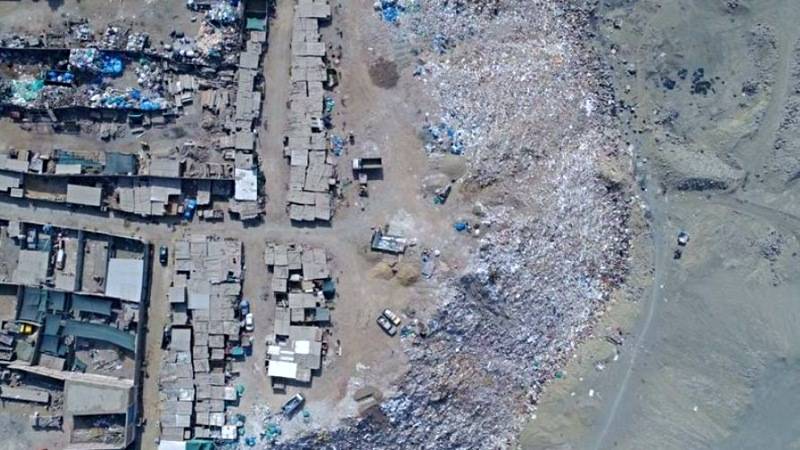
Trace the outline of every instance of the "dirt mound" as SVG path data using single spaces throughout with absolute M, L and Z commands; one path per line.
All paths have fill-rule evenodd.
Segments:
M 389 280 L 394 277 L 394 271 L 391 265 L 386 262 L 382 261 L 375 265 L 370 271 L 370 276 L 374 278 L 380 279 Z
M 377 86 L 387 89 L 395 87 L 400 77 L 396 63 L 380 56 L 375 62 L 371 64 L 368 71 L 372 82 Z
M 415 283 L 419 278 L 420 274 L 420 270 L 416 265 L 412 265 L 407 263 L 402 263 L 398 265 L 396 275 L 399 282 L 404 286 L 409 286 Z

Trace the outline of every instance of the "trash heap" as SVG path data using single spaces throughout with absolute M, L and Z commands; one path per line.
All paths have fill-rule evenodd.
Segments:
M 371 448 L 467 449 L 508 448 L 550 380 L 563 375 L 562 369 L 577 344 L 591 332 L 596 317 L 604 308 L 613 290 L 624 282 L 628 249 L 629 179 L 608 177 L 607 166 L 617 164 L 624 175 L 627 157 L 620 140 L 619 124 L 605 109 L 614 103 L 597 56 L 581 42 L 588 36 L 592 11 L 559 1 L 503 0 L 489 4 L 433 0 L 420 3 L 419 13 L 406 14 L 398 27 L 389 29 L 423 48 L 418 57 L 425 61 L 426 94 L 438 100 L 442 110 L 430 113 L 446 122 L 442 142 L 451 147 L 449 128 L 458 139 L 469 169 L 465 181 L 481 189 L 481 198 L 495 198 L 498 206 L 477 208 L 471 221 L 481 225 L 480 248 L 459 278 L 433 298 L 442 298 L 438 313 L 424 321 L 407 352 L 411 363 L 408 374 L 397 382 L 398 394 L 381 405 L 384 418 L 372 416 L 347 422 L 327 435 L 311 434 L 276 448 Z
M 173 105 L 164 98 L 165 88 L 165 75 L 160 66 L 142 59 L 143 64 L 135 66 L 139 88 L 130 87 L 126 88 L 110 86 L 113 82 L 106 77 L 116 77 L 122 74 L 125 68 L 125 63 L 120 55 L 92 48 L 77 48 L 69 51 L 69 70 L 44 69 L 40 72 L 43 78 L 34 78 L 23 75 L 20 79 L 14 80 L 5 79 L 0 81 L 0 103 L 31 109 L 51 109 L 73 107 L 127 109 L 150 111 L 169 109 Z
M 220 1 L 214 4 L 206 13 L 205 17 L 209 22 L 225 25 L 230 25 L 236 22 L 239 18 L 239 12 L 230 2 L 224 1 Z
M 203 65 L 236 65 L 240 51 L 242 32 L 239 19 L 241 14 L 242 3 L 237 7 L 232 6 L 231 2 L 221 0 L 214 4 L 205 14 L 197 35 L 193 38 L 181 34 L 174 36 L 173 42 L 164 48 L 170 52 L 170 58 L 180 61 Z M 187 5 L 190 9 L 192 5 Z
M 64 31 L 51 31 L 45 35 L 8 32 L 0 32 L 0 47 L 19 49 L 31 49 L 57 51 L 65 49 L 74 49 L 85 50 L 75 57 L 87 58 L 89 61 L 75 61 L 79 67 L 82 63 L 90 66 L 93 59 L 91 54 L 100 51 L 128 52 L 128 56 L 160 58 L 175 62 L 188 63 L 208 67 L 235 66 L 242 36 L 241 17 L 244 3 L 220 0 L 206 11 L 197 36 L 190 37 L 181 32 L 173 32 L 170 40 L 153 46 L 147 32 L 134 31 L 133 24 L 123 25 L 126 21 L 107 26 L 104 32 L 96 34 L 85 18 L 71 18 L 53 29 L 64 29 Z
M 79 71 L 101 74 L 105 76 L 120 76 L 124 70 L 124 65 L 121 57 L 92 48 L 76 48 L 70 50 L 69 61 L 70 68 Z
M 33 79 L 31 80 L 13 80 L 10 82 L 11 90 L 11 103 L 20 106 L 36 100 L 44 87 L 44 80 Z
M 120 90 L 109 87 L 91 96 L 89 106 L 93 108 L 132 109 L 139 109 L 145 111 L 153 111 L 167 109 L 170 105 L 165 99 L 159 96 L 150 96 L 144 93 L 140 89 L 131 88 Z
M 379 0 L 374 3 L 374 9 L 379 12 L 382 19 L 389 23 L 396 24 L 400 19 L 401 15 L 407 12 L 415 11 L 419 8 L 416 0 Z

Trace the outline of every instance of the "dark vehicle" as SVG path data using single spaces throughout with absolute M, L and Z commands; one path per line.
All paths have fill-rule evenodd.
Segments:
M 390 336 L 394 336 L 397 331 L 396 327 L 392 324 L 390 320 L 383 315 L 379 315 L 376 321 L 384 332 Z
M 298 393 L 287 401 L 281 408 L 282 413 L 285 417 L 290 418 L 298 411 L 303 404 L 305 400 L 303 395 Z
M 159 260 L 161 264 L 162 265 L 166 265 L 168 261 L 168 248 L 165 246 L 161 246 L 159 250 Z
M 165 326 L 162 332 L 161 349 L 163 350 L 167 349 L 171 341 L 171 328 L 169 325 Z

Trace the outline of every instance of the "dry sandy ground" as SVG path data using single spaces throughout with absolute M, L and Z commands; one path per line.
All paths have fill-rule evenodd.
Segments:
M 800 333 L 796 324 L 800 316 L 798 262 L 800 223 L 797 176 L 800 171 L 800 156 L 796 122 L 800 77 L 798 9 L 792 1 L 678 1 L 611 2 L 602 12 L 601 33 L 620 97 L 631 106 L 629 138 L 638 156 L 637 173 L 646 191 L 640 194 L 650 222 L 649 248 L 638 258 L 640 271 L 652 266 L 652 274 L 642 281 L 650 289 L 624 308 L 613 308 L 600 334 L 619 326 L 628 334 L 615 361 L 613 349 L 589 343 L 578 356 L 564 380 L 555 383 L 521 440 L 520 448 L 643 449 L 799 449 L 800 408 L 794 399 L 800 378 Z M 680 260 L 674 258 L 677 231 L 686 230 L 692 237 Z M 695 88 L 705 80 L 712 87 L 705 95 Z M 601 372 L 594 366 L 608 360 Z

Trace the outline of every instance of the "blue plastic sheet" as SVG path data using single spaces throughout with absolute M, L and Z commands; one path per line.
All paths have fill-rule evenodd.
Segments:
M 71 84 L 75 78 L 73 73 L 53 70 L 51 70 L 46 73 L 46 77 L 47 81 L 55 83 Z
M 399 20 L 399 16 L 402 10 L 400 6 L 396 2 L 392 0 L 381 0 L 381 15 L 384 21 L 391 23 L 395 23 Z
M 108 55 L 103 55 L 101 59 L 100 66 L 100 71 L 103 75 L 110 76 L 116 76 L 121 75 L 124 69 L 124 65 L 122 59 L 116 56 Z
M 336 135 L 331 135 L 330 140 L 333 151 L 336 156 L 341 156 L 344 150 L 345 143 L 344 139 Z
M 140 109 L 147 111 L 153 111 L 161 109 L 160 105 L 149 100 L 142 100 L 140 104 Z

